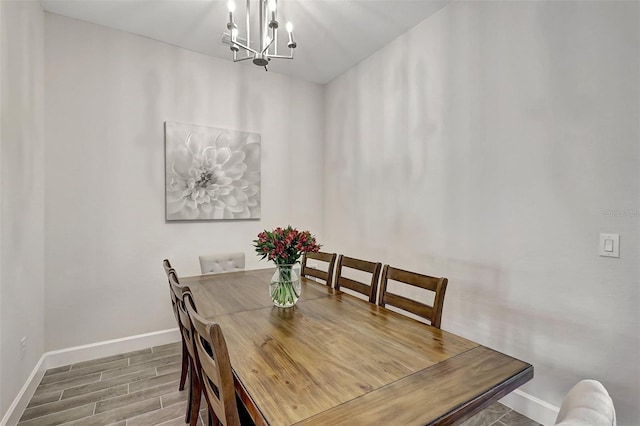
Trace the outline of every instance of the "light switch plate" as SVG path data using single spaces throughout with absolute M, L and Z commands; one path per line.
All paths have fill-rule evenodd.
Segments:
M 610 257 L 619 258 L 619 234 L 609 234 L 601 233 L 599 241 L 599 255 L 605 257 Z

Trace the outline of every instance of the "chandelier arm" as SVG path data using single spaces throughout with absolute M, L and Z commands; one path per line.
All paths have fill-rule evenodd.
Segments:
M 264 47 L 264 48 L 261 53 L 263 54 L 268 51 L 269 47 L 270 48 L 274 41 L 273 38 L 271 38 L 270 43 Z M 272 57 L 272 55 L 269 55 L 267 52 L 267 56 Z
M 242 58 L 236 59 L 234 59 L 233 62 L 238 62 L 245 61 L 253 58 L 251 56 L 247 56 Z
M 239 47 L 244 49 L 249 52 L 256 54 L 260 53 L 259 52 L 237 41 L 234 41 L 233 44 Z
M 269 58 L 278 59 L 294 59 L 293 52 L 292 54 L 288 56 L 280 55 L 269 55 Z

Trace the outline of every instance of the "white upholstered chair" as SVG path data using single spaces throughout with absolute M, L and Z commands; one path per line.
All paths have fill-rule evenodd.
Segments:
M 199 260 L 201 268 L 202 274 L 208 274 L 237 271 L 245 269 L 245 254 L 241 252 L 236 253 L 222 253 L 203 256 L 199 256 Z
M 616 419 L 614 406 L 611 398 L 602 384 L 595 380 L 582 380 L 575 385 L 568 393 L 563 402 L 556 420 L 556 425 L 560 426 L 616 426 Z

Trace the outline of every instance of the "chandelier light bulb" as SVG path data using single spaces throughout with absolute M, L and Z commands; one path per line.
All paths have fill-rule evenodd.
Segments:
M 235 10 L 235 2 L 232 0 L 230 0 L 227 4 L 228 9 L 230 13 L 233 13 Z
M 233 28 L 232 31 L 232 36 L 234 40 L 236 38 L 238 34 L 238 30 L 237 28 Z
M 289 21 L 288 23 L 287 21 L 286 28 L 287 32 L 291 33 L 293 29 L 293 24 Z
M 268 4 L 271 12 L 275 12 L 277 7 L 276 1 L 274 0 L 269 0 Z

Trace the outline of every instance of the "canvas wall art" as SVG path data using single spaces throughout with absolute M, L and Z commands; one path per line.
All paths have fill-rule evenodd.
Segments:
M 165 122 L 166 213 L 167 221 L 182 220 L 207 220 L 256 219 L 260 218 L 260 168 L 261 134 L 173 122 Z

